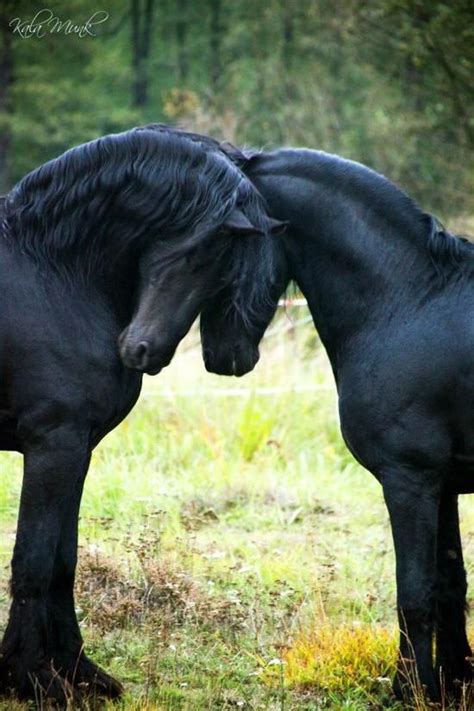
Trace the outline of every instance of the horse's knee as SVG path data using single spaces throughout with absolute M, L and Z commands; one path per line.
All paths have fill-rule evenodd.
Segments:
M 39 599 L 45 596 L 48 590 L 50 582 L 49 561 L 48 554 L 43 560 L 43 556 L 37 556 L 31 560 L 22 552 L 15 553 L 11 563 L 12 573 L 10 584 L 10 592 L 13 599 L 20 602 L 27 599 L 31 600 Z

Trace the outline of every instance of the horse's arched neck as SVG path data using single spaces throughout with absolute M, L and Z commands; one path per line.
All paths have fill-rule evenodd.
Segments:
M 136 218 L 134 222 L 125 220 L 115 204 L 103 209 L 96 224 L 90 214 L 78 215 L 74 210 L 48 213 L 40 201 L 37 210 L 45 215 L 40 223 L 31 216 L 18 215 L 13 202 L 3 226 L 3 245 L 16 261 L 19 270 L 27 273 L 40 284 L 55 283 L 60 288 L 61 284 L 69 293 L 76 291 L 102 301 L 111 312 L 116 312 L 121 316 L 125 311 L 130 317 L 133 309 L 131 305 L 139 274 L 139 258 L 145 247 L 144 222 Z M 88 201 L 83 197 L 80 206 Z M 106 198 L 102 198 L 107 207 Z
M 138 268 L 134 266 L 133 268 L 123 265 L 122 268 L 115 271 L 106 271 L 102 276 L 100 283 L 94 280 L 94 287 L 100 295 L 104 303 L 114 312 L 121 327 L 129 324 L 135 310 L 138 286 Z
M 328 165 L 321 167 L 320 153 L 309 151 L 281 151 L 261 158 L 249 175 L 269 203 L 270 213 L 277 218 L 289 221 L 290 227 L 284 241 L 290 276 L 295 280 L 307 299 L 316 326 L 335 369 L 340 355 L 351 340 L 374 326 L 378 320 L 388 318 L 407 303 L 414 304 L 424 298 L 436 277 L 425 240 L 416 233 L 418 228 L 416 208 L 411 205 L 415 214 L 397 213 L 397 206 L 390 202 L 390 195 L 372 195 L 370 189 L 365 194 L 351 183 L 350 167 L 344 176 L 345 184 L 339 185 L 335 176 L 326 175 L 332 169 L 327 155 Z M 400 192 L 401 203 L 409 200 Z M 396 198 L 397 189 L 388 183 Z M 382 189 L 387 181 L 380 177 Z M 374 205 L 375 198 L 382 202 Z M 384 208 L 383 200 L 390 203 Z
M 20 279 L 25 283 L 36 286 L 40 298 L 57 302 L 61 294 L 78 299 L 83 303 L 98 304 L 110 314 L 120 330 L 128 324 L 134 312 L 138 277 L 138 266 L 125 259 L 106 266 L 94 269 L 79 257 L 62 255 L 55 259 L 53 254 L 48 257 L 42 254 L 33 255 L 7 242 L 2 242 L 0 257 L 5 264 L 11 260 L 13 272 L 24 275 Z

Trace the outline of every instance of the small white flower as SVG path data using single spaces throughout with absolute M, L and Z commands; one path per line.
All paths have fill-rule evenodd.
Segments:
M 269 661 L 267 666 L 279 665 L 283 665 L 285 662 L 279 658 L 274 658 Z

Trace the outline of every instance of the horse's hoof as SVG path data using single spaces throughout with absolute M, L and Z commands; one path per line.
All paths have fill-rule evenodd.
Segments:
M 436 669 L 438 677 L 442 682 L 444 689 L 448 692 L 453 690 L 455 691 L 464 684 L 468 685 L 472 683 L 473 679 L 473 665 L 472 658 L 467 658 L 458 660 L 458 664 L 438 663 Z
M 409 679 L 405 672 L 398 672 L 395 677 L 393 683 L 393 692 L 397 700 L 405 704 L 410 705 L 416 700 L 421 699 L 425 699 L 437 704 L 440 700 L 440 691 L 435 681 L 434 676 L 429 684 L 420 684 L 419 678 L 410 676 Z
M 97 698 L 118 699 L 123 693 L 123 686 L 118 681 L 108 674 L 84 655 L 82 654 L 70 675 L 68 674 L 70 681 L 74 688 L 84 696 Z
M 456 702 L 463 701 L 465 708 L 474 708 L 474 690 L 473 677 L 472 658 L 461 659 L 457 665 L 438 664 L 436 669 L 443 691 L 447 698 Z
M 14 696 L 18 699 L 24 701 L 31 700 L 36 702 L 37 706 L 41 708 L 46 704 L 54 705 L 55 708 L 65 708 L 69 705 L 79 700 L 77 693 L 69 681 L 60 675 L 50 664 L 46 664 L 35 670 L 27 670 L 18 659 L 9 658 L 7 662 L 0 659 L 0 694 Z

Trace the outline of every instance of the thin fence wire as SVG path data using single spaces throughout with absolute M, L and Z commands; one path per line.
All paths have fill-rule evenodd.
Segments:
M 234 397 L 238 398 L 254 396 L 273 396 L 287 393 L 330 392 L 334 390 L 334 386 L 321 384 L 306 385 L 239 387 L 204 387 L 180 389 L 176 388 L 164 388 L 156 387 L 145 392 L 142 397 L 148 398 L 162 398 L 169 399 L 187 397 Z M 312 317 L 309 315 L 296 320 L 289 319 L 287 323 L 275 325 L 266 332 L 264 339 L 273 338 L 296 329 L 312 322 Z M 285 309 L 293 307 L 307 307 L 307 299 L 299 298 L 280 300 L 278 306 Z M 186 356 L 200 348 L 200 342 L 198 338 L 177 355 L 177 359 Z
M 294 321 L 287 312 L 288 322 L 284 325 L 279 324 L 267 330 L 263 338 L 264 340 L 275 336 L 276 335 L 290 331 L 299 326 L 312 322 L 312 317 L 308 316 Z M 175 357 L 176 358 L 182 357 L 184 354 L 188 354 L 200 348 L 200 340 L 198 336 L 193 339 L 189 338 L 187 343 L 183 345 Z M 304 307 L 308 305 L 306 299 L 300 298 L 296 298 L 294 299 L 281 299 L 278 303 L 278 307 L 286 309 L 290 307 Z
M 329 385 L 317 385 L 301 386 L 295 385 L 290 387 L 280 386 L 271 387 L 237 388 L 200 388 L 182 389 L 184 390 L 170 388 L 153 390 L 144 393 L 142 397 L 146 399 L 157 397 L 171 399 L 175 398 L 208 396 L 217 397 L 247 397 L 255 395 L 260 396 L 273 396 L 288 393 L 325 392 L 332 392 L 334 388 Z

